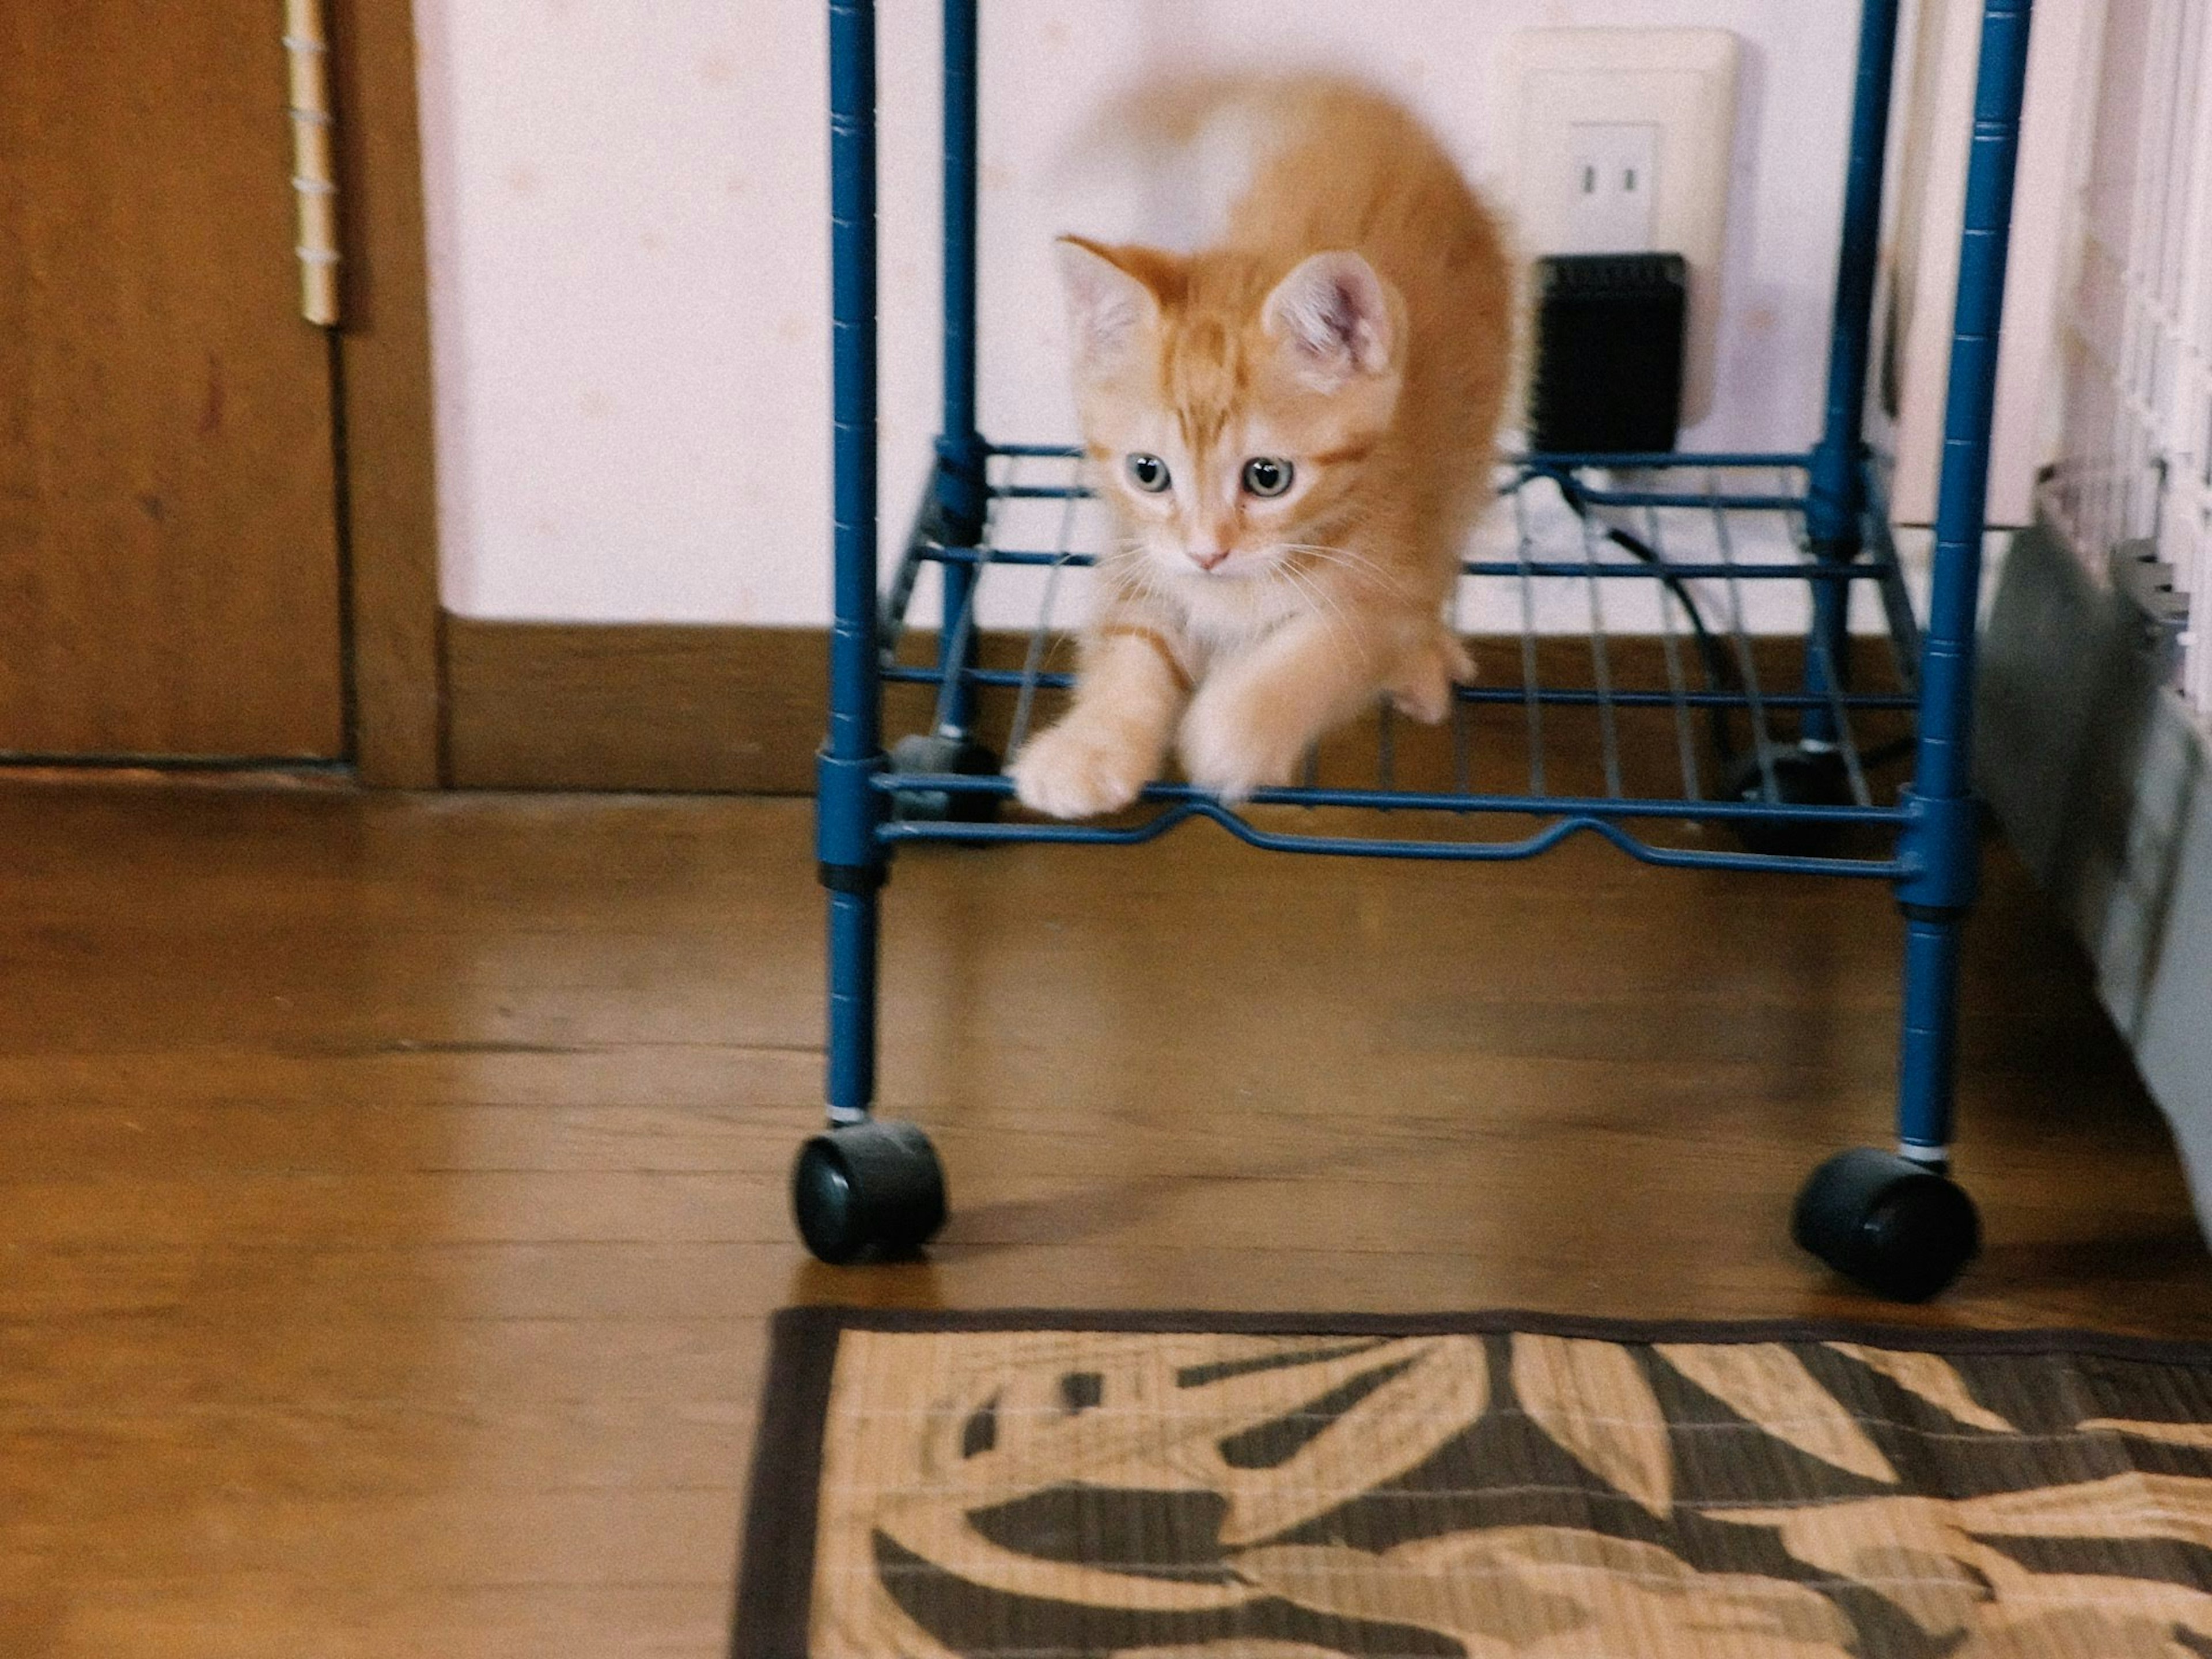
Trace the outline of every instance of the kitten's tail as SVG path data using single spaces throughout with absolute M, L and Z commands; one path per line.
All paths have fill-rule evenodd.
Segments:
M 1363 106 L 1404 118 L 1398 104 L 1380 88 L 1355 76 L 1319 70 L 1255 74 L 1217 73 L 1146 82 L 1109 95 L 1078 131 L 1056 170 L 1064 184 L 1076 191 L 1134 191 L 1134 215 L 1118 237 L 1188 252 L 1224 240 L 1234 211 L 1276 148 L 1302 125 L 1298 114 L 1327 104 Z
M 1080 194 L 1101 189 L 1127 202 L 1127 223 L 1116 227 L 1116 238 L 1188 252 L 1218 241 L 1264 151 L 1279 84 L 1247 76 L 1218 75 L 1138 85 L 1109 96 L 1078 131 L 1054 169 L 1065 188 Z
M 1094 148 L 1109 148 L 1116 139 L 1168 150 L 1196 143 L 1210 123 L 1226 110 L 1251 103 L 1259 88 L 1250 77 L 1218 74 L 1176 81 L 1153 82 L 1124 89 L 1109 96 L 1096 112 L 1084 132 L 1085 142 Z

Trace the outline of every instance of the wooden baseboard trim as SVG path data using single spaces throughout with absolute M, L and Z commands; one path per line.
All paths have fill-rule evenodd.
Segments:
M 812 757 L 825 722 L 827 636 L 823 629 L 489 622 L 450 617 L 445 629 L 448 781 L 463 788 L 801 793 L 812 789 Z
M 814 757 L 827 724 L 828 631 L 818 628 L 491 623 L 449 616 L 443 631 L 447 779 L 455 788 L 805 794 L 814 788 Z M 1595 773 L 1599 727 L 1590 711 L 1558 710 L 1546 718 L 1546 750 L 1564 769 L 1550 787 L 1607 787 Z M 1398 787 L 1449 789 L 1466 757 L 1455 758 L 1449 735 L 1398 723 Z M 1624 714 L 1620 736 L 1632 768 L 1673 766 L 1678 735 L 1669 715 Z M 1616 637 L 1608 646 L 1613 684 L 1663 689 L 1668 680 L 1659 641 Z M 1376 737 L 1370 724 L 1341 732 L 1323 747 L 1322 763 L 1332 781 L 1371 782 Z M 1485 787 L 1519 789 L 1527 781 L 1508 765 L 1523 739 L 1518 708 L 1492 709 L 1480 761 L 1504 767 Z M 884 696 L 884 740 L 930 727 L 933 712 L 926 688 L 894 684 Z M 1562 637 L 1539 643 L 1540 672 L 1547 684 L 1588 684 L 1589 641 Z M 1761 678 L 1771 685 L 1794 683 L 1800 647 L 1792 640 L 1757 641 Z M 1518 679 L 1518 645 L 1478 644 L 1482 675 L 1492 682 Z M 984 699 L 980 737 L 1003 754 L 1012 698 L 1000 694 Z M 1024 635 L 987 634 L 981 656 L 990 666 L 1018 667 L 1027 647 Z M 934 647 L 931 636 L 915 634 L 905 641 L 902 659 L 926 662 Z M 1894 721 L 1874 720 L 1858 736 L 1866 744 L 1890 735 Z M 1048 695 L 1035 713 L 1049 720 L 1060 702 Z M 1062 645 L 1049 665 L 1065 669 L 1073 653 Z
M 814 757 L 827 726 L 828 630 L 735 625 L 693 626 L 489 622 L 448 616 L 443 633 L 447 781 L 459 788 L 807 794 L 814 788 Z M 927 727 L 932 708 L 923 687 L 890 686 L 884 702 L 887 738 Z M 993 666 L 1019 666 L 1027 636 L 985 633 L 978 649 Z M 984 712 L 983 738 L 1002 748 L 1007 713 L 1000 698 Z M 927 661 L 934 635 L 910 632 L 902 656 Z

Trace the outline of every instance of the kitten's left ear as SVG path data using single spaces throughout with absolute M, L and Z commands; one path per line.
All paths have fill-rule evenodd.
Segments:
M 1261 308 L 1261 325 L 1270 336 L 1281 339 L 1297 357 L 1302 376 L 1322 390 L 1335 390 L 1357 375 L 1382 375 L 1393 367 L 1399 331 L 1393 291 L 1365 258 L 1354 251 L 1336 251 L 1311 255 L 1292 270 L 1271 293 Z
M 1146 249 L 1109 247 L 1082 237 L 1065 235 L 1057 240 L 1056 250 L 1079 356 L 1093 366 L 1112 363 L 1124 356 L 1140 330 L 1157 321 L 1161 311 L 1158 293 L 1145 276 L 1164 258 Z

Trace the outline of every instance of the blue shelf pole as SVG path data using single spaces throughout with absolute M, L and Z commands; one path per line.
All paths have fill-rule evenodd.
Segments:
M 1985 0 L 1941 463 L 1930 613 L 1923 647 L 1915 775 L 1900 849 L 1909 871 L 1897 889 L 1908 930 L 1899 1107 L 1899 1147 L 1905 1156 L 1939 1168 L 1947 1164 L 1951 1135 L 1959 936 L 1977 886 L 1978 810 L 1972 791 L 1972 724 L 1976 632 L 1989 454 L 2021 108 L 2024 90 L 2033 0 Z
M 1861 519 L 1866 507 L 1862 428 L 1870 347 L 1872 309 L 1879 246 L 1882 186 L 1899 0 L 1863 0 L 1842 229 L 1833 308 L 1823 434 L 1810 458 L 1807 533 L 1815 556 L 1826 562 L 1849 565 L 1863 550 Z M 1816 700 L 1802 718 L 1801 735 L 1808 744 L 1833 744 L 1839 738 L 1826 698 L 1848 683 L 1850 584 L 1827 581 L 1816 586 L 1804 674 L 1805 689 Z
M 820 878 L 829 891 L 828 1115 L 832 1127 L 863 1121 L 870 1115 L 873 1096 L 879 890 L 887 861 L 877 833 L 884 808 L 873 778 L 883 768 L 878 652 L 877 208 L 874 0 L 830 0 L 832 288 L 834 612 L 829 732 L 817 762 L 817 845 Z
M 977 191 L 979 106 L 977 0 L 943 0 L 943 323 L 942 411 L 933 492 L 938 531 L 948 546 L 975 546 L 982 535 L 988 504 L 985 472 L 987 451 L 976 420 Z M 973 631 L 960 627 L 975 579 L 972 566 L 941 566 L 944 602 L 939 653 L 945 690 L 941 724 L 946 736 L 967 737 L 974 717 L 974 690 L 963 677 L 972 656 Z

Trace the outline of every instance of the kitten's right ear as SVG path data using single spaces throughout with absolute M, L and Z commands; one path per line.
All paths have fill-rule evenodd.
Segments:
M 1356 251 L 1334 251 L 1310 255 L 1283 278 L 1262 305 L 1262 323 L 1267 333 L 1285 341 L 1306 381 L 1324 392 L 1335 392 L 1356 376 L 1381 376 L 1391 370 L 1403 331 L 1396 315 L 1402 307 L 1381 275 Z
M 1119 252 L 1077 236 L 1060 236 L 1055 245 L 1079 356 L 1087 363 L 1108 363 L 1121 356 L 1139 330 L 1157 319 L 1161 307 L 1152 288 L 1115 258 Z

